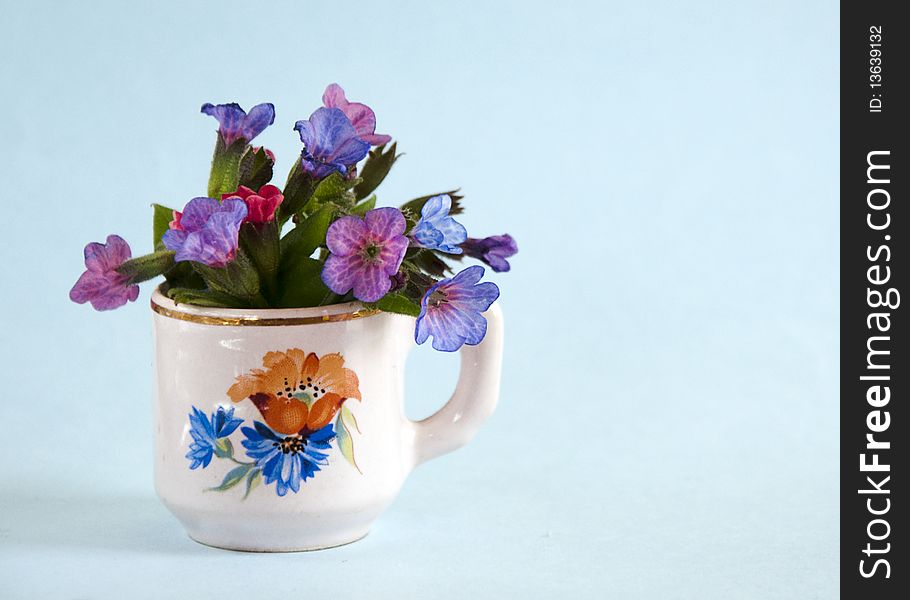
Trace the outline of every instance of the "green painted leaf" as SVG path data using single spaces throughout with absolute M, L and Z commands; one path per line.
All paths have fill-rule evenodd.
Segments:
M 250 492 L 261 484 L 262 480 L 261 470 L 258 468 L 251 470 L 249 474 L 246 479 L 246 489 L 244 494 L 243 499 L 245 499 L 249 496 Z
M 370 195 L 384 180 L 394 164 L 401 155 L 396 153 L 397 147 L 397 141 L 386 150 L 384 145 L 371 150 L 360 174 L 361 181 L 354 187 L 354 194 L 358 201 Z
M 359 432 L 356 421 L 348 409 L 342 404 L 341 411 L 336 423 L 336 434 L 340 451 L 349 463 L 362 473 L 356 462 L 354 454 L 353 441 L 350 431 L 351 424 Z
M 173 218 L 174 210 L 159 204 L 152 204 L 153 212 L 153 243 L 152 248 L 157 249 L 165 232 L 169 229 L 169 224 Z
M 414 317 L 418 316 L 420 312 L 420 305 L 402 294 L 394 292 L 388 294 L 376 302 L 369 305 L 383 311 L 393 313 L 406 315 Z
M 217 440 L 214 449 L 215 455 L 220 458 L 233 458 L 233 445 L 229 438 L 222 438 Z
M 225 491 L 237 485 L 246 477 L 248 473 L 255 465 L 252 463 L 238 466 L 233 469 L 226 474 L 221 484 L 217 487 L 209 488 L 209 491 Z

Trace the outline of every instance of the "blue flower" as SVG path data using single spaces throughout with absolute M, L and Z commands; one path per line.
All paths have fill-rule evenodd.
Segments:
M 298 121 L 295 126 L 304 145 L 301 162 L 302 169 L 316 178 L 321 179 L 336 171 L 346 174 L 350 166 L 355 164 L 366 156 L 371 144 L 358 138 L 356 130 L 342 110 L 335 108 L 319 108 L 306 120 Z
M 432 345 L 435 350 L 451 352 L 457 350 L 464 344 L 475 345 L 481 342 L 486 333 L 487 323 L 482 313 L 487 310 L 498 297 L 500 292 L 497 286 L 490 282 L 478 283 L 484 273 L 484 268 L 478 265 L 464 269 L 452 278 L 442 280 L 431 287 L 421 301 L 421 310 L 416 322 L 415 339 L 418 344 L 423 344 L 431 334 L 434 338 Z
M 193 439 L 189 451 L 185 457 L 191 460 L 190 469 L 195 469 L 200 466 L 207 467 L 211 461 L 215 448 L 218 439 L 228 437 L 244 420 L 233 417 L 234 411 L 233 407 L 226 411 L 222 406 L 209 417 L 193 405 L 189 418 L 191 427 L 190 432 Z
M 207 103 L 201 107 L 201 112 L 217 119 L 219 123 L 219 132 L 226 146 L 230 146 L 235 141 L 241 138 L 249 142 L 257 136 L 266 128 L 274 122 L 275 112 L 273 104 L 269 103 L 256 104 L 247 114 L 237 103 L 215 105 Z
M 464 226 L 448 215 L 452 204 L 451 198 L 446 194 L 429 198 L 422 207 L 420 219 L 412 231 L 411 236 L 417 244 L 423 247 L 452 254 L 462 254 L 462 249 L 459 245 L 467 240 L 467 232 Z
M 249 213 L 245 202 L 239 198 L 229 198 L 221 202 L 212 198 L 201 197 L 192 199 L 187 205 L 182 213 L 175 212 L 175 218 L 161 240 L 167 249 L 176 251 L 174 261 L 193 261 L 217 268 L 223 267 L 234 260 L 238 248 L 240 225 Z
M 482 239 L 469 238 L 461 245 L 467 256 L 479 259 L 491 266 L 495 272 L 506 272 L 510 270 L 510 265 L 507 259 L 518 252 L 517 242 L 508 234 L 490 236 Z
M 247 438 L 242 442 L 248 456 L 254 460 L 257 467 L 261 469 L 266 484 L 275 483 L 277 496 L 285 496 L 289 488 L 296 494 L 300 488 L 300 482 L 314 476 L 320 467 L 328 464 L 327 455 L 324 451 L 329 450 L 331 441 L 337 436 L 331 423 L 314 432 L 304 434 L 285 436 L 275 432 L 262 422 L 254 421 L 254 428 L 244 427 L 240 430 Z

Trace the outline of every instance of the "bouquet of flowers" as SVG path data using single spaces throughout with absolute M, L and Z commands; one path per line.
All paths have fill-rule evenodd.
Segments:
M 97 310 L 112 310 L 138 298 L 138 283 L 164 275 L 161 291 L 177 303 L 229 308 L 294 308 L 320 306 L 357 300 L 370 308 L 417 317 L 415 339 L 421 345 L 432 335 L 434 349 L 448 351 L 479 343 L 487 332 L 483 314 L 500 294 L 493 282 L 481 282 L 485 269 L 477 264 L 455 273 L 451 265 L 465 256 L 481 260 L 497 272 L 510 270 L 508 258 L 517 252 L 517 245 L 509 234 L 478 238 L 468 237 L 466 230 L 454 217 L 463 211 L 459 190 L 421 196 L 396 207 L 377 208 L 375 192 L 399 157 L 389 135 L 375 134 L 376 116 L 366 104 L 348 101 L 341 87 L 334 83 L 325 89 L 322 107 L 294 125 L 304 146 L 282 189 L 271 183 L 276 156 L 268 149 L 250 143 L 275 121 L 274 105 L 262 103 L 245 112 L 238 104 L 203 105 L 201 112 L 216 119 L 219 125 L 206 196 L 191 199 L 180 211 L 153 204 L 153 253 L 133 259 L 129 244 L 117 235 L 109 235 L 105 243 L 89 243 L 85 248 L 85 270 L 69 293 L 75 303 L 89 302 Z

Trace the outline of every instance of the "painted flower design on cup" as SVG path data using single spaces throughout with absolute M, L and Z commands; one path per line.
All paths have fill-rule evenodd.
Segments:
M 191 461 L 190 469 L 205 468 L 209 465 L 216 450 L 222 453 L 226 451 L 226 446 L 219 441 L 231 435 L 244 420 L 234 417 L 234 407 L 227 410 L 220 406 L 210 417 L 194 406 L 189 416 L 190 428 L 189 432 L 193 440 L 185 457 Z
M 329 453 L 334 441 L 344 458 L 359 471 L 354 455 L 352 431 L 360 432 L 356 419 L 344 402 L 349 399 L 361 400 L 358 376 L 344 365 L 344 358 L 335 352 L 321 356 L 294 348 L 281 352 L 269 352 L 263 358 L 261 367 L 239 376 L 226 393 L 235 404 L 249 400 L 265 421 L 254 420 L 251 426 L 239 428 L 243 436 L 241 444 L 251 462 L 238 460 L 233 454 L 234 446 L 227 438 L 243 421 L 233 418 L 234 408 L 226 412 L 221 408 L 209 418 L 195 407 L 190 415 L 190 432 L 193 439 L 187 458 L 191 460 L 190 469 L 208 466 L 213 455 L 236 464 L 226 475 L 221 485 L 211 489 L 223 492 L 246 480 L 247 494 L 262 480 L 267 485 L 274 484 L 277 495 L 284 496 L 289 490 L 297 494 L 301 485 L 329 464 Z

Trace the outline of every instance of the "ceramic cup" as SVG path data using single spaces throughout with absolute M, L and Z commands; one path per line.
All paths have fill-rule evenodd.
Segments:
M 357 303 L 302 309 L 260 310 L 207 308 L 175 304 L 157 291 L 152 297 L 157 366 L 157 392 L 155 430 L 155 485 L 158 495 L 195 541 L 212 546 L 247 551 L 287 551 L 320 549 L 349 543 L 365 536 L 374 520 L 392 502 L 410 471 L 420 463 L 465 445 L 493 410 L 498 399 L 503 335 L 501 311 L 496 303 L 487 311 L 488 331 L 481 345 L 462 347 L 460 377 L 451 399 L 435 414 L 417 423 L 403 416 L 404 362 L 413 345 L 414 318 L 366 310 Z

